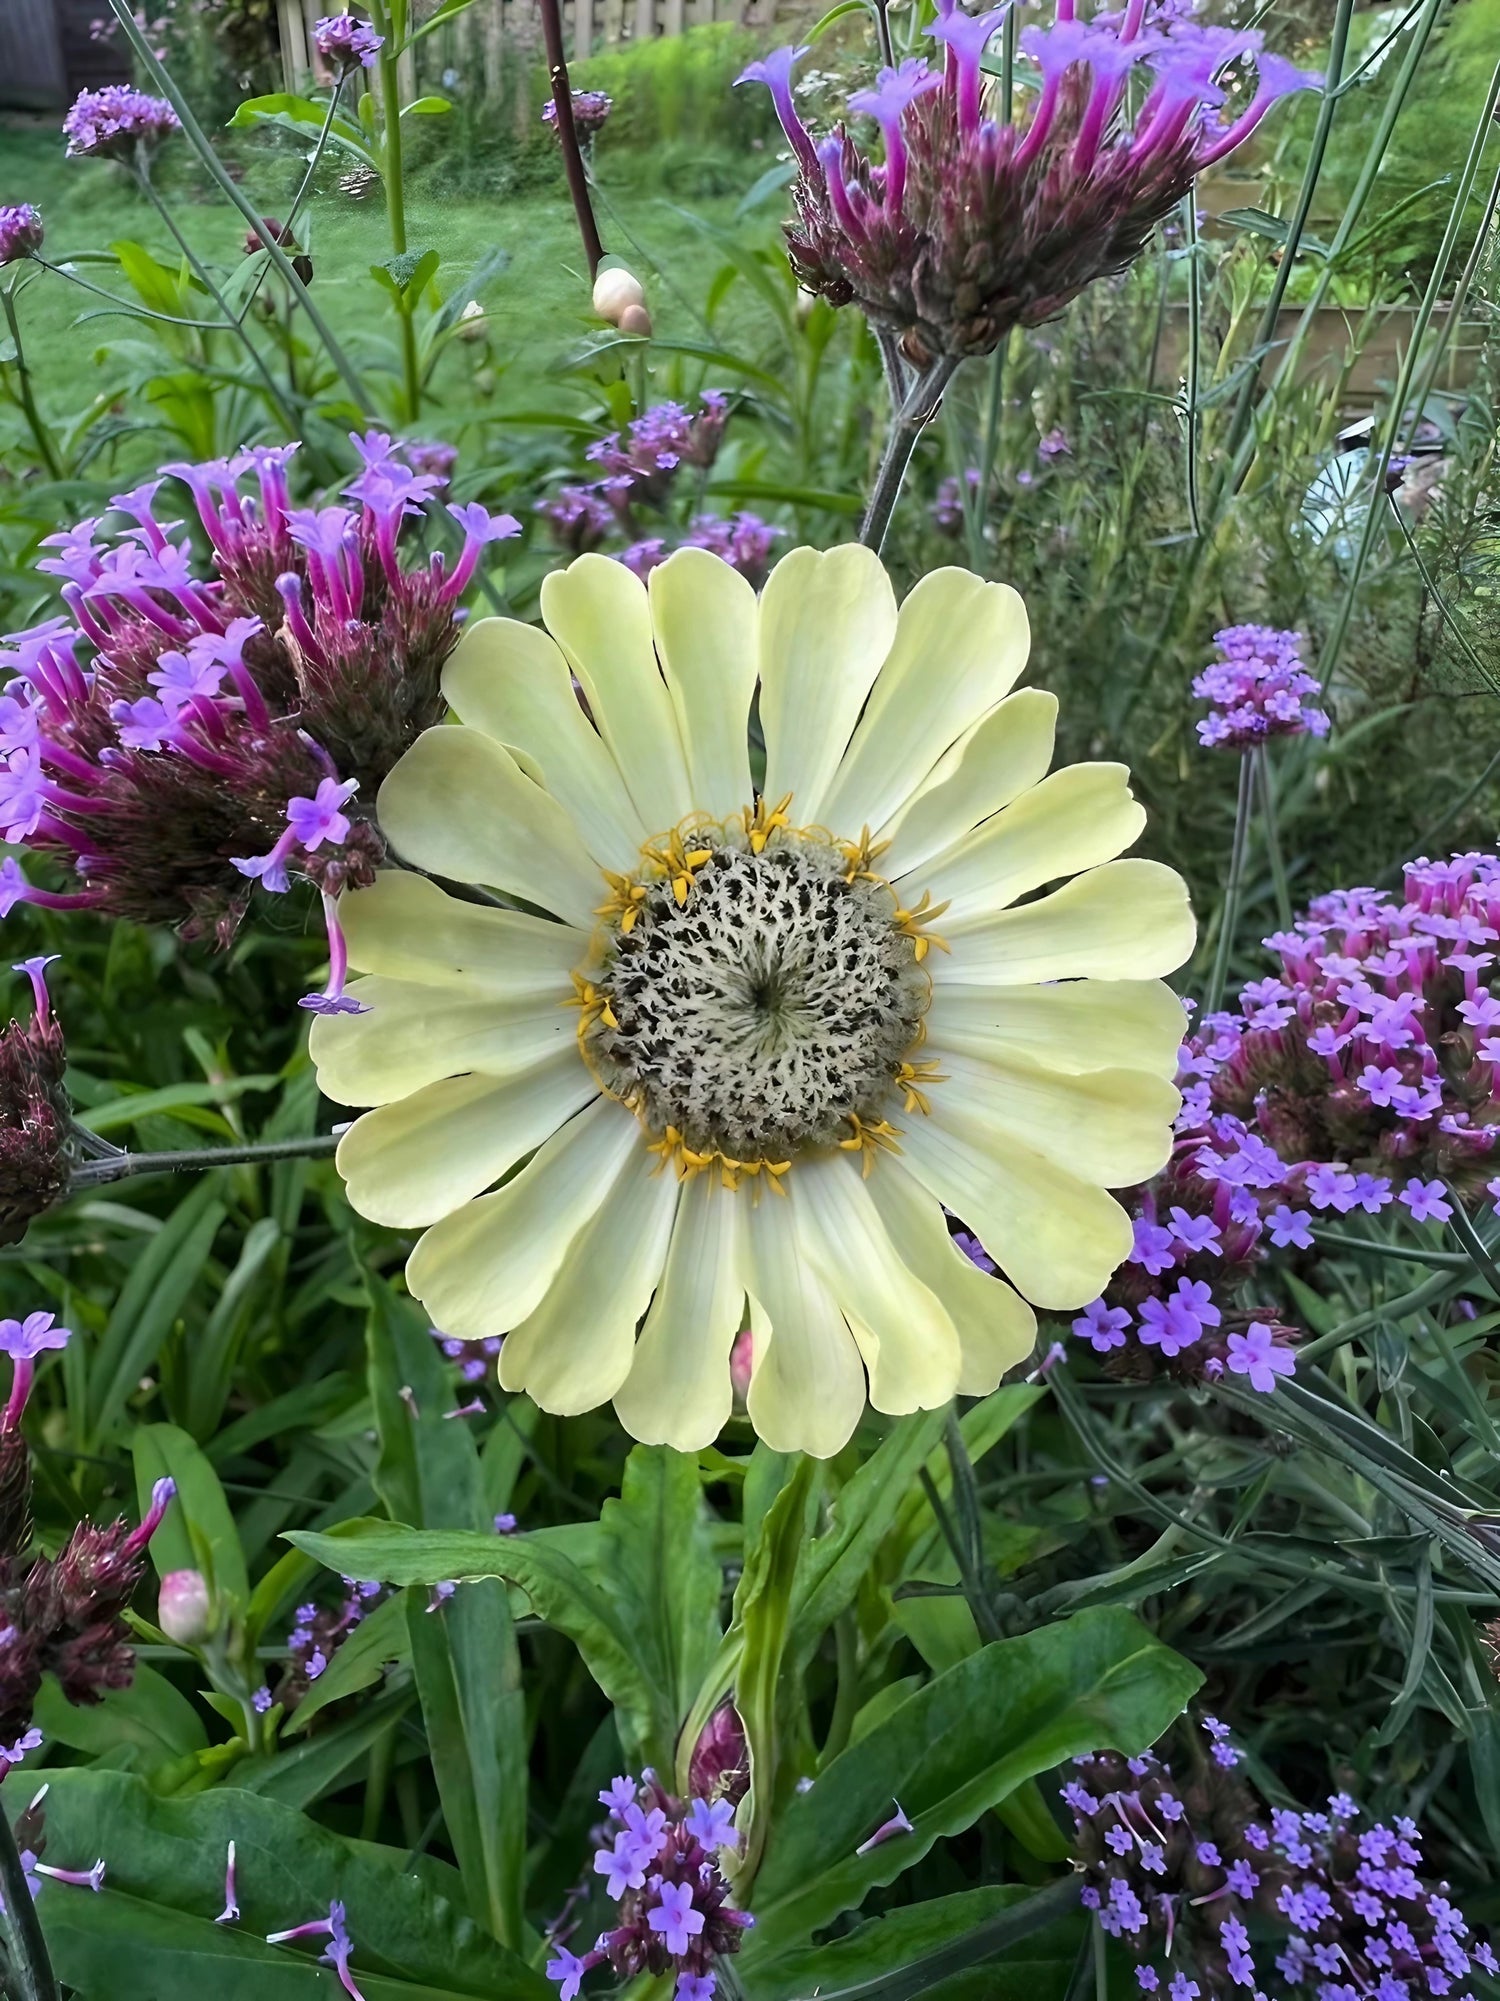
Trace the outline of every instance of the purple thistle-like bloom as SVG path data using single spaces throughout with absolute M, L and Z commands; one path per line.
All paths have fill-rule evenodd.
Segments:
M 970 467 L 965 470 L 962 481 L 957 474 L 946 477 L 940 482 L 933 502 L 929 511 L 934 525 L 940 534 L 953 538 L 962 536 L 966 521 L 964 500 L 965 488 L 970 495 L 978 493 L 981 477 L 979 468 Z
M 32 204 L 0 205 L 0 266 L 31 256 L 41 247 L 44 239 L 44 229 L 40 211 Z
M 1115 1348 L 1124 1346 L 1131 1319 L 1129 1311 L 1122 1307 L 1109 1308 L 1101 1298 L 1084 1307 L 1083 1314 L 1072 1321 L 1072 1331 L 1077 1337 L 1089 1340 L 1096 1352 L 1103 1354 Z
M 341 74 L 357 66 L 373 67 L 385 39 L 368 23 L 346 12 L 337 16 L 320 18 L 315 25 L 312 37 L 315 51 L 324 62 Z
M 682 546 L 705 548 L 726 561 L 757 589 L 763 584 L 770 569 L 773 547 L 783 532 L 751 512 L 742 511 L 727 519 L 708 515 L 694 517 Z
M 51 1312 L 37 1311 L 26 1316 L 24 1320 L 0 1319 L 0 1350 L 11 1358 L 13 1365 L 12 1387 L 0 1420 L 0 1433 L 13 1432 L 20 1423 L 34 1379 L 36 1357 L 47 1350 L 62 1350 L 72 1338 L 70 1329 L 55 1325 L 55 1317 Z
M 180 128 L 179 118 L 169 102 L 124 85 L 110 85 L 98 90 L 81 91 L 62 122 L 68 157 L 130 157 L 138 146 L 150 146 Z
M 1207 717 L 1196 725 L 1202 746 L 1248 749 L 1271 737 L 1304 734 L 1324 736 L 1330 727 L 1329 715 L 1308 698 L 1321 696 L 1321 684 L 1302 664 L 1300 634 L 1263 626 L 1245 625 L 1222 629 L 1214 637 L 1221 656 L 1194 679 L 1192 693 L 1213 704 Z
M 456 604 L 488 543 L 516 530 L 516 522 L 474 505 L 453 510 L 464 537 L 458 558 L 403 563 L 399 539 L 442 483 L 438 474 L 413 472 L 384 433 L 355 440 L 363 466 L 340 506 L 294 508 L 288 486 L 295 446 L 251 448 L 230 461 L 174 465 L 110 505 L 133 524 L 111 542 L 96 519 L 46 537 L 40 569 L 57 578 L 70 615 L 0 641 L 0 663 L 12 671 L 0 695 L 0 834 L 51 854 L 78 877 L 77 889 L 40 892 L 19 868 L 0 883 L 5 898 L 98 910 L 230 941 L 256 880 L 280 894 L 297 874 L 331 895 L 369 883 L 385 852 L 370 807 L 344 812 L 352 787 L 368 802 L 404 749 L 443 715 L 440 673 L 459 631 Z M 157 518 L 172 479 L 186 487 L 212 556 L 201 569 L 177 522 Z
M 586 553 L 596 548 L 611 534 L 617 523 L 617 512 L 594 486 L 563 485 L 552 495 L 537 503 L 536 511 L 547 521 L 560 547 L 574 554 Z
M 659 1903 L 647 1911 L 647 1922 L 652 1930 L 661 1933 L 668 1952 L 680 1956 L 688 1951 L 691 1939 L 704 1931 L 705 1916 L 693 1906 L 693 1887 L 687 1883 L 675 1884 L 663 1881 L 659 1891 Z
M 574 128 L 581 142 L 590 142 L 604 126 L 613 108 L 613 99 L 606 92 L 595 90 L 573 90 L 570 94 Z M 557 109 L 555 99 L 549 98 L 542 107 L 541 115 L 543 123 L 553 130 L 557 130 Z
M 1279 96 L 1317 81 L 1260 52 L 1259 34 L 1227 34 L 1177 20 L 1141 35 L 1139 5 L 1111 23 L 1075 21 L 1068 5 L 1052 28 L 1026 30 L 1021 42 L 1040 72 L 1040 92 L 1009 121 L 986 105 L 982 59 L 1006 9 L 972 15 L 948 3 L 926 32 L 945 49 L 941 75 L 912 60 L 850 97 L 850 112 L 874 118 L 882 134 L 883 163 L 873 163 L 842 125 L 815 142 L 795 107 L 791 75 L 804 50 L 783 48 L 748 67 L 739 81 L 764 83 L 796 158 L 795 221 L 787 226 L 789 256 L 799 282 L 836 306 L 855 301 L 871 321 L 897 335 L 914 364 L 990 352 L 1015 325 L 1034 326 L 1053 316 L 1096 278 L 1125 269 L 1191 186 L 1200 168 L 1244 143 Z M 1224 124 L 1218 76 L 1249 53 L 1257 60 L 1257 90 L 1241 116 Z M 1156 76 L 1132 119 L 1127 110 L 1127 73 L 1148 57 Z

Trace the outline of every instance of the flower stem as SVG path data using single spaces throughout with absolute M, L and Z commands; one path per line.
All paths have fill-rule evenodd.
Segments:
M 286 216 L 285 233 L 292 237 L 308 193 L 327 146 L 340 101 L 346 78 L 342 72 L 334 81 L 321 131 Z M 269 260 L 255 278 L 244 306 L 237 317 L 242 321 L 246 318 L 271 266 Z
M 1232 840 L 1229 875 L 1220 912 L 1220 925 L 1213 967 L 1203 1006 L 1203 1015 L 1216 1014 L 1222 1002 L 1237 925 L 1254 792 L 1254 769 L 1251 755 L 1242 753 L 1241 758 L 1236 815 Z
M 261 1164 L 279 1160 L 324 1156 L 336 1150 L 339 1135 L 309 1135 L 293 1139 L 147 1153 L 123 1153 L 81 1163 L 74 1169 L 70 1183 L 70 1193 L 143 1174 L 180 1170 L 203 1170 L 243 1164 Z
M 946 386 L 958 366 L 956 357 L 940 356 L 916 382 L 893 421 L 858 539 L 879 554 L 920 432 L 934 414 Z
M 59 481 L 64 475 L 53 441 L 35 403 L 31 387 L 30 374 L 24 355 L 13 295 L 15 284 L 14 280 L 0 288 L 0 300 L 15 352 L 16 398 L 24 415 L 39 453 L 51 477 Z
M 0 1809 L 0 1888 L 3 1892 L 7 1924 L 12 1944 L 10 1975 L 15 1984 L 17 2001 L 58 2001 L 58 1990 L 30 1889 L 8 1817 Z
M 224 168 L 180 90 L 150 46 L 149 42 L 134 18 L 130 0 L 109 0 L 110 7 L 144 72 L 177 113 L 184 135 L 221 191 L 259 233 L 264 216 Z M 369 395 L 280 244 L 266 240 L 265 249 L 284 281 L 291 287 L 356 406 L 362 413 L 373 408 Z
M 559 0 L 539 0 L 544 42 L 556 119 L 556 131 L 562 149 L 569 191 L 587 261 L 591 283 L 605 254 L 590 200 L 588 178 L 573 116 L 571 87 L 568 73 Z
M 1190 188 L 1181 205 L 1183 235 L 1187 262 L 1187 293 L 1188 315 L 1184 392 L 1184 441 L 1187 507 L 1193 536 L 1201 540 L 1203 527 L 1199 487 L 1199 439 L 1200 429 L 1199 394 L 1201 339 L 1201 298 L 1196 203 L 1196 188 Z
M 1495 1291 L 1497 1299 L 1500 1299 L 1500 1271 L 1490 1247 L 1485 1244 L 1474 1223 L 1464 1208 L 1460 1194 L 1449 1184 L 1448 1195 L 1454 1211 L 1448 1225 L 1463 1247 L 1475 1270 Z
M 371 24 L 383 38 L 377 57 L 383 127 L 382 175 L 392 247 L 397 258 L 405 255 L 408 248 L 404 199 L 404 168 L 398 62 L 400 53 L 391 21 L 381 0 L 371 0 Z M 408 420 L 415 420 L 420 413 L 421 385 L 412 310 L 414 302 L 403 285 L 398 302 L 405 406 Z
M 1277 907 L 1278 921 L 1282 928 L 1289 928 L 1293 921 L 1293 911 L 1280 837 L 1273 776 L 1267 747 L 1261 743 L 1250 753 L 1255 763 L 1262 808 L 1262 825 Z
M 138 183 L 181 250 L 191 270 L 214 301 L 226 325 L 240 340 L 288 436 L 295 436 L 298 424 L 264 358 L 249 332 L 234 316 L 218 286 L 207 271 L 152 182 L 143 149 L 138 157 L 135 170 Z

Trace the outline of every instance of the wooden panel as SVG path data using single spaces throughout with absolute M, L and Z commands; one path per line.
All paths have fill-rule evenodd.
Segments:
M 675 36 L 683 33 L 684 23 L 684 0 L 663 0 L 661 15 L 661 33 L 667 36 Z
M 594 28 L 594 9 L 593 0 L 575 0 L 573 40 L 573 57 L 575 61 L 585 61 L 592 52 Z
M 484 58 L 483 63 L 485 90 L 490 95 L 498 93 L 503 69 L 503 13 L 499 4 L 492 4 L 485 8 L 483 21 Z
M 651 40 L 655 33 L 655 0 L 635 0 L 633 35 L 636 40 Z
M 5 0 L 0 7 L 0 104 L 19 107 L 56 106 L 64 101 L 68 93 L 58 21 L 50 0 Z
M 305 86 L 313 66 L 310 33 L 312 23 L 307 11 L 307 0 L 278 0 L 277 11 L 278 27 L 284 84 L 289 91 L 301 91 Z

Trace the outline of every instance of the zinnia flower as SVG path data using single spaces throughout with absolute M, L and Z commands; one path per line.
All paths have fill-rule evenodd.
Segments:
M 445 668 L 443 689 L 463 724 L 429 729 L 384 780 L 377 808 L 391 848 L 416 870 L 478 889 L 464 901 L 424 877 L 388 871 L 343 904 L 364 1015 L 318 1019 L 311 1034 L 322 1087 L 336 1101 L 377 1105 L 344 1136 L 338 1157 L 354 1207 L 375 1222 L 430 1226 L 407 1266 L 411 1290 L 455 1339 L 505 1333 L 499 1380 L 558 1413 L 610 1400 L 634 1436 L 693 1449 L 713 1438 L 731 1410 L 730 1354 L 748 1297 L 754 1359 L 747 1411 L 767 1443 L 827 1456 L 847 1441 L 866 1404 L 896 1414 L 987 1391 L 1033 1346 L 1033 1303 L 1071 1309 L 1094 1299 L 1133 1243 L 1129 1216 L 1105 1190 L 1148 1179 L 1168 1158 L 1181 1006 L 1159 979 L 1186 958 L 1194 933 L 1183 882 L 1161 864 L 1118 857 L 1145 824 L 1120 764 L 1082 764 L 1049 776 L 1057 703 L 1044 691 L 1011 692 L 1029 648 L 1025 611 L 1013 590 L 949 568 L 922 579 L 899 609 L 877 556 L 859 545 L 784 557 L 761 594 L 711 552 L 681 548 L 642 585 L 621 563 L 587 554 L 542 584 L 543 631 L 502 619 L 474 624 Z M 1007 1277 L 989 1277 L 950 1240 L 945 1211 L 964 1219 Z M 765 765 L 752 764 L 752 703 Z

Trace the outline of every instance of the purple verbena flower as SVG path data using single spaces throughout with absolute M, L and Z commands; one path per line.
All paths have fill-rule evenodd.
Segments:
M 131 158 L 137 147 L 149 147 L 181 127 L 176 112 L 167 100 L 153 97 L 128 85 L 108 85 L 101 89 L 80 91 L 64 120 L 62 129 L 67 142 L 67 156 Z

